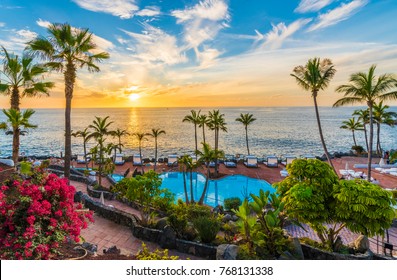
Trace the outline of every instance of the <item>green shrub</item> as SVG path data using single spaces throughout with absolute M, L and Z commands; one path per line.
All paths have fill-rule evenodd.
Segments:
M 238 208 L 242 203 L 241 199 L 237 197 L 232 197 L 230 198 L 226 198 L 224 201 L 224 206 L 227 211 L 234 210 L 238 210 Z
M 195 204 L 190 204 L 188 205 L 187 206 L 187 218 L 192 221 L 199 217 L 209 217 L 212 215 L 211 212 L 211 208 L 207 206 Z
M 364 152 L 365 152 L 364 148 L 362 146 L 358 145 L 355 146 L 354 144 L 351 149 L 358 155 L 360 155 Z
M 137 260 L 177 260 L 180 258 L 177 256 L 170 256 L 168 255 L 168 251 L 167 249 L 163 250 L 156 249 L 154 252 L 150 252 L 147 247 L 145 243 L 142 243 L 142 250 L 135 256 Z
M 221 225 L 220 221 L 215 217 L 199 216 L 200 217 L 196 217 L 193 221 L 193 224 L 198 233 L 200 240 L 204 243 L 209 243 L 213 242 L 216 238 L 218 232 L 219 232 Z
M 186 215 L 179 215 L 175 213 L 174 213 L 168 216 L 168 222 L 170 226 L 174 229 L 178 237 L 181 238 L 183 237 L 187 228 L 188 222 Z
M 169 212 L 170 209 L 172 209 L 172 205 L 174 205 L 175 196 L 172 192 L 165 188 L 166 189 L 162 189 L 160 195 L 154 197 L 153 202 L 152 202 L 154 207 L 164 212 Z

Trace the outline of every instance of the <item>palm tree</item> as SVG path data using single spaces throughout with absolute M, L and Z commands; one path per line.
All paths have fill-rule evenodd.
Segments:
M 214 110 L 209 112 L 209 116 L 208 127 L 215 132 L 215 152 L 219 151 L 218 150 L 219 138 L 219 133 L 221 129 L 223 132 L 227 132 L 226 123 L 225 124 L 224 114 L 221 114 L 219 110 Z M 219 176 L 218 175 L 218 158 L 216 158 L 215 161 L 215 177 Z
M 388 105 L 383 105 L 383 101 L 381 101 L 377 104 L 374 104 L 373 109 L 374 110 L 373 115 L 377 128 L 377 143 L 376 145 L 377 149 L 377 153 L 380 157 L 382 154 L 382 150 L 381 146 L 380 137 L 381 124 L 384 124 L 390 126 L 394 126 L 395 118 L 397 117 L 397 113 L 389 111 L 386 110 L 390 108 Z
M 208 124 L 209 120 L 207 116 L 208 115 L 199 115 L 198 119 L 199 127 L 200 128 L 202 128 L 203 136 L 203 142 L 206 143 L 205 136 L 205 128 Z
M 150 135 L 146 133 L 142 133 L 139 132 L 131 134 L 136 137 L 138 139 L 139 145 L 139 151 L 141 162 L 142 162 L 142 141 L 147 140 L 146 136 Z M 141 164 L 142 169 L 142 173 L 144 173 L 144 169 L 143 164 Z
M 368 109 L 364 109 L 366 110 L 355 110 L 353 113 L 353 115 L 358 116 L 358 121 L 362 124 L 364 132 L 366 148 L 368 152 L 369 149 L 368 148 L 368 142 L 367 129 L 366 125 L 369 124 L 369 113 Z
M 200 109 L 197 113 L 195 110 L 191 110 L 191 114 L 190 115 L 186 115 L 182 121 L 183 122 L 188 122 L 194 124 L 195 140 L 195 154 L 197 154 L 198 147 L 197 144 L 197 126 L 199 123 L 199 118 L 201 110 Z
M 93 41 L 93 34 L 87 29 L 80 29 L 72 27 L 68 23 L 63 24 L 53 23 L 47 29 L 49 37 L 38 37 L 28 43 L 27 50 L 36 56 L 48 61 L 45 65 L 49 68 L 63 73 L 65 85 L 65 97 L 66 101 L 65 110 L 65 159 L 64 173 L 65 177 L 69 179 L 70 173 L 71 151 L 71 103 L 73 96 L 73 92 L 78 68 L 85 68 L 91 72 L 97 72 L 101 70 L 95 63 L 100 62 L 105 59 L 109 59 L 109 54 L 105 52 L 95 52 L 96 46 Z
M 246 114 L 241 113 L 239 118 L 236 118 L 236 122 L 237 121 L 243 124 L 245 128 L 246 139 L 246 143 L 248 155 L 250 155 L 250 153 L 248 141 L 248 126 L 256 120 L 257 119 L 253 117 L 253 114 L 246 113 Z
M 303 88 L 303 89 L 311 92 L 313 98 L 318 128 L 319 130 L 320 138 L 324 151 L 326 157 L 330 165 L 336 174 L 335 169 L 331 160 L 329 156 L 328 152 L 323 135 L 320 119 L 317 102 L 317 98 L 319 91 L 327 88 L 331 80 L 335 76 L 336 70 L 331 60 L 326 58 L 327 59 L 320 60 L 320 58 L 312 58 L 314 59 L 309 59 L 305 66 L 300 65 L 295 67 L 290 75 L 296 79 L 297 84 Z
M 183 173 L 184 188 L 185 196 L 185 200 L 186 204 L 195 203 L 194 199 L 193 190 L 193 179 L 192 177 L 193 169 L 197 167 L 197 163 L 194 163 L 192 159 L 189 155 L 183 155 L 182 157 L 178 159 L 178 163 L 179 163 Z M 187 189 L 186 184 L 186 172 L 189 172 L 190 176 L 190 192 L 191 196 L 190 201 L 189 201 Z
M 23 54 L 22 59 L 17 55 L 10 55 L 4 47 L 1 48 L 4 55 L 3 62 L 3 68 L 0 72 L 3 74 L 4 80 L 0 82 L 0 93 L 5 94 L 10 96 L 11 108 L 19 110 L 20 100 L 23 97 L 38 97 L 42 95 L 49 96 L 49 91 L 55 84 L 51 82 L 41 82 L 40 80 L 45 73 L 47 73 L 47 69 L 40 65 L 33 63 L 33 58 L 26 53 Z
M 339 128 L 344 129 L 351 130 L 353 139 L 354 143 L 354 146 L 357 146 L 355 135 L 355 131 L 359 130 L 363 130 L 363 124 L 357 120 L 353 117 L 354 118 L 351 118 L 347 121 L 343 121 L 342 123 L 344 124 Z
M 338 92 L 344 93 L 344 97 L 336 101 L 333 106 L 336 107 L 366 102 L 369 110 L 370 129 L 368 153 L 368 171 L 367 169 L 368 176 L 367 180 L 371 181 L 371 165 L 372 161 L 373 139 L 374 134 L 373 131 L 373 108 L 376 101 L 397 99 L 397 91 L 390 91 L 396 87 L 397 81 L 391 74 L 384 74 L 378 77 L 375 76 L 376 65 L 372 65 L 369 69 L 368 73 L 360 72 L 355 73 L 350 76 L 349 84 L 339 86 L 336 90 Z
M 28 109 L 22 112 L 13 108 L 7 110 L 3 108 L 3 112 L 6 116 L 9 129 L 10 129 L 6 134 L 13 134 L 13 143 L 12 158 L 15 164 L 18 162 L 19 157 L 20 135 L 23 135 L 27 132 L 21 129 L 37 128 L 37 125 L 31 124 L 29 121 L 30 117 L 36 112 L 32 109 Z M 3 129 L 6 127 L 4 123 L 1 125 Z
M 110 135 L 114 133 L 113 131 L 109 130 L 109 126 L 113 123 L 108 121 L 109 116 L 108 116 L 104 118 L 98 117 L 96 116 L 94 121 L 93 122 L 88 128 L 93 129 L 93 131 L 88 137 L 89 139 L 93 138 L 95 139 L 97 143 L 97 147 L 96 151 L 98 152 L 98 156 L 97 160 L 98 164 L 98 170 L 99 186 L 101 186 L 101 182 L 103 169 L 103 165 L 105 164 L 105 159 L 104 154 L 109 152 L 108 148 L 105 144 L 105 140 L 106 140 L 105 136 Z
M 118 128 L 113 132 L 112 136 L 117 137 L 118 141 L 118 144 L 114 146 L 115 155 L 114 153 L 114 159 L 116 159 L 116 157 L 117 149 L 121 154 L 123 145 L 121 142 L 121 137 L 126 136 L 130 135 L 129 134 L 126 130 L 122 130 Z
M 81 137 L 83 140 L 84 158 L 86 165 L 86 169 L 88 170 L 87 152 L 87 146 L 86 148 L 88 142 L 90 138 L 90 132 L 88 131 L 88 127 L 81 131 L 78 131 L 74 133 L 70 134 L 74 137 Z
M 206 167 L 206 179 L 204 188 L 199 200 L 198 204 L 202 205 L 204 201 L 206 193 L 207 193 L 209 178 L 210 178 L 210 169 L 209 165 L 211 161 L 217 161 L 217 159 L 224 157 L 224 152 L 213 149 L 212 149 L 208 143 L 202 143 L 203 147 L 203 151 L 198 151 L 198 157 L 199 155 L 198 164 L 200 164 L 204 163 Z
M 157 141 L 158 137 L 162 134 L 166 134 L 167 133 L 163 130 L 159 129 L 152 129 L 151 133 L 149 135 L 153 137 L 155 141 L 155 158 L 154 167 L 154 171 L 156 171 L 157 159 L 158 146 Z

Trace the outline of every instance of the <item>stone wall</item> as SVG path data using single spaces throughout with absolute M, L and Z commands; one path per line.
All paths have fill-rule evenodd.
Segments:
M 301 244 L 302 250 L 304 255 L 304 259 L 309 260 L 369 260 L 373 259 L 373 254 L 369 251 L 365 254 L 359 254 L 355 255 L 349 254 L 342 254 L 330 252 L 318 249 L 313 247 L 306 244 Z

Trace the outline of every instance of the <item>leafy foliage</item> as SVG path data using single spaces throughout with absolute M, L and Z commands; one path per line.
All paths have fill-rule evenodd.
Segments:
M 177 256 L 169 256 L 168 249 L 162 250 L 157 249 L 153 252 L 150 252 L 145 243 L 142 243 L 142 250 L 136 255 L 136 259 L 139 260 L 177 260 L 180 258 Z
M 224 199 L 224 206 L 226 210 L 237 210 L 238 208 L 242 203 L 241 199 L 238 197 L 230 197 L 232 198 L 228 198 Z
M 193 221 L 193 224 L 198 233 L 200 240 L 204 243 L 210 243 L 214 241 L 221 227 L 221 223 L 218 217 L 211 215 L 210 217 L 204 216 L 200 216 L 196 217 Z

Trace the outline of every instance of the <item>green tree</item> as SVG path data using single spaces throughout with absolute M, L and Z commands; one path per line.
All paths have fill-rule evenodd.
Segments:
M 329 163 L 336 174 L 335 169 L 329 155 L 323 135 L 321 123 L 318 109 L 317 98 L 319 91 L 327 88 L 331 80 L 335 76 L 336 70 L 331 60 L 327 58 L 322 60 L 319 58 L 312 58 L 314 59 L 309 59 L 305 66 L 300 65 L 295 67 L 291 76 L 295 78 L 298 85 L 304 89 L 311 92 L 313 98 L 316 116 L 317 123 L 319 131 L 320 138 L 324 151 L 326 157 Z
M 396 203 L 391 197 L 390 192 L 384 190 L 378 186 L 363 180 L 339 180 L 330 166 L 325 163 L 315 159 L 297 159 L 287 166 L 287 170 L 290 175 L 282 181 L 275 184 L 277 191 L 285 205 L 284 209 L 289 217 L 295 218 L 300 222 L 308 224 L 316 232 L 324 247 L 330 250 L 336 250 L 336 241 L 341 230 L 346 227 L 353 232 L 371 236 L 376 234 L 383 235 L 385 229 L 389 228 L 392 222 L 394 215 L 394 210 L 391 205 Z
M 151 133 L 149 135 L 154 138 L 155 142 L 155 158 L 154 167 L 154 171 L 156 170 L 157 162 L 158 143 L 158 137 L 163 134 L 167 134 L 166 133 L 165 131 L 158 128 L 156 129 L 152 129 Z
M 69 179 L 70 173 L 71 151 L 71 103 L 73 96 L 74 87 L 78 68 L 85 68 L 91 72 L 97 72 L 101 69 L 95 64 L 109 58 L 109 54 L 105 52 L 96 52 L 96 46 L 94 42 L 93 35 L 88 29 L 80 29 L 72 27 L 68 23 L 63 24 L 53 23 L 47 29 L 48 33 L 48 37 L 39 36 L 28 43 L 27 50 L 35 56 L 39 57 L 47 61 L 46 66 L 53 70 L 62 72 L 64 76 L 66 105 L 65 106 L 65 154 L 64 173 L 65 177 Z
M 121 137 L 126 136 L 130 135 L 129 134 L 126 130 L 122 130 L 118 128 L 112 133 L 113 138 L 114 137 L 117 137 L 118 140 L 118 144 L 114 146 L 115 155 L 114 153 L 114 159 L 116 159 L 116 157 L 117 149 L 121 154 L 122 150 L 123 145 L 124 146 L 121 141 Z
M 368 109 L 364 109 L 366 110 L 356 110 L 353 112 L 353 116 L 357 116 L 358 117 L 358 121 L 362 124 L 364 132 L 366 148 L 368 152 L 369 145 L 368 147 L 368 139 L 367 126 L 369 123 L 369 113 Z
M 142 141 L 143 141 L 147 140 L 146 136 L 150 135 L 146 133 L 137 132 L 132 134 L 132 135 L 136 137 L 138 141 L 139 148 L 139 152 L 141 161 L 142 162 Z M 143 163 L 141 164 L 142 172 L 143 174 L 144 172 L 144 167 Z
M 208 126 L 209 119 L 208 119 L 207 115 L 203 114 L 201 116 L 200 114 L 198 118 L 199 128 L 202 128 L 203 138 L 203 142 L 206 143 L 205 136 L 205 130 L 206 126 Z
M 219 110 L 214 110 L 209 112 L 208 119 L 209 117 L 208 125 L 209 129 L 214 131 L 215 146 L 214 147 L 215 153 L 219 152 L 218 151 L 219 139 L 219 133 L 220 131 L 227 132 L 226 122 L 225 121 L 224 114 L 221 114 Z M 215 177 L 219 176 L 218 175 L 218 159 L 221 157 L 217 157 L 216 159 L 215 157 Z
M 397 91 L 391 91 L 396 87 L 397 81 L 392 74 L 384 74 L 376 78 L 375 72 L 376 66 L 372 65 L 369 69 L 368 73 L 361 72 L 355 73 L 350 76 L 349 84 L 345 84 L 337 87 L 336 92 L 344 93 L 344 97 L 336 101 L 333 106 L 336 107 L 347 105 L 352 105 L 358 103 L 366 103 L 369 110 L 370 130 L 368 150 L 368 164 L 367 173 L 369 182 L 371 179 L 371 169 L 374 133 L 373 126 L 374 121 L 373 116 L 373 108 L 376 101 L 397 99 Z
M 109 158 L 105 158 L 106 154 L 110 155 L 112 150 L 113 146 L 106 145 L 105 141 L 107 141 L 105 137 L 113 134 L 113 131 L 110 130 L 109 127 L 113 122 L 108 121 L 109 115 L 104 118 L 98 117 L 96 116 L 94 122 L 88 127 L 94 131 L 88 136 L 89 139 L 94 138 L 97 144 L 97 150 L 96 148 L 97 156 L 96 154 L 97 159 L 98 169 L 98 180 L 99 186 L 101 186 L 102 180 L 102 175 L 104 172 L 103 168 Z
M 186 204 L 195 203 L 193 193 L 193 170 L 197 168 L 199 164 L 198 161 L 194 162 L 191 156 L 187 155 L 184 155 L 178 159 L 178 163 L 179 163 L 183 173 L 184 179 L 184 186 L 185 198 Z M 186 184 L 186 175 L 187 171 L 189 173 L 190 191 L 191 196 L 190 201 L 189 201 L 187 189 Z
M 31 116 L 36 112 L 32 109 L 28 109 L 22 112 L 18 110 L 12 108 L 7 110 L 3 108 L 3 113 L 7 116 L 6 124 L 7 122 L 7 128 L 9 128 L 9 132 L 6 134 L 13 134 L 12 158 L 15 164 L 19 163 L 18 162 L 19 154 L 20 139 L 20 135 L 24 135 L 26 133 L 25 129 L 37 128 L 37 125 L 31 124 L 30 121 Z M 5 129 L 6 125 L 5 124 L 0 125 Z
M 84 158 L 87 171 L 88 169 L 87 152 L 87 144 L 90 138 L 90 136 L 89 138 L 90 133 L 88 130 L 88 128 L 83 129 L 85 130 L 80 130 L 71 134 L 74 137 L 81 137 L 83 140 L 83 144 Z
M 253 117 L 253 114 L 246 113 L 246 114 L 241 113 L 240 116 L 241 117 L 236 118 L 236 122 L 237 121 L 243 124 L 245 129 L 246 139 L 246 143 L 248 155 L 250 155 L 250 153 L 248 141 L 248 125 L 252 124 L 252 123 L 257 119 Z
M 182 121 L 183 122 L 188 122 L 193 124 L 194 125 L 195 141 L 195 154 L 197 154 L 198 147 L 197 142 L 197 125 L 199 125 L 199 118 L 201 110 L 197 111 L 193 110 L 191 110 L 191 114 L 190 115 L 186 115 Z
M 383 101 L 382 101 L 377 104 L 374 104 L 373 108 L 374 110 L 373 117 L 374 115 L 374 122 L 376 123 L 377 129 L 377 143 L 376 145 L 377 149 L 377 153 L 380 157 L 382 154 L 382 149 L 381 145 L 380 136 L 381 126 L 382 124 L 390 126 L 394 126 L 395 120 L 396 116 L 397 118 L 397 113 L 391 111 L 387 111 L 390 107 L 387 105 L 383 105 Z
M 362 130 L 364 129 L 363 126 L 364 125 L 353 117 L 346 121 L 341 122 L 344 124 L 339 128 L 348 130 L 352 132 L 353 142 L 354 142 L 354 146 L 357 146 L 357 144 L 355 136 L 355 131 Z

